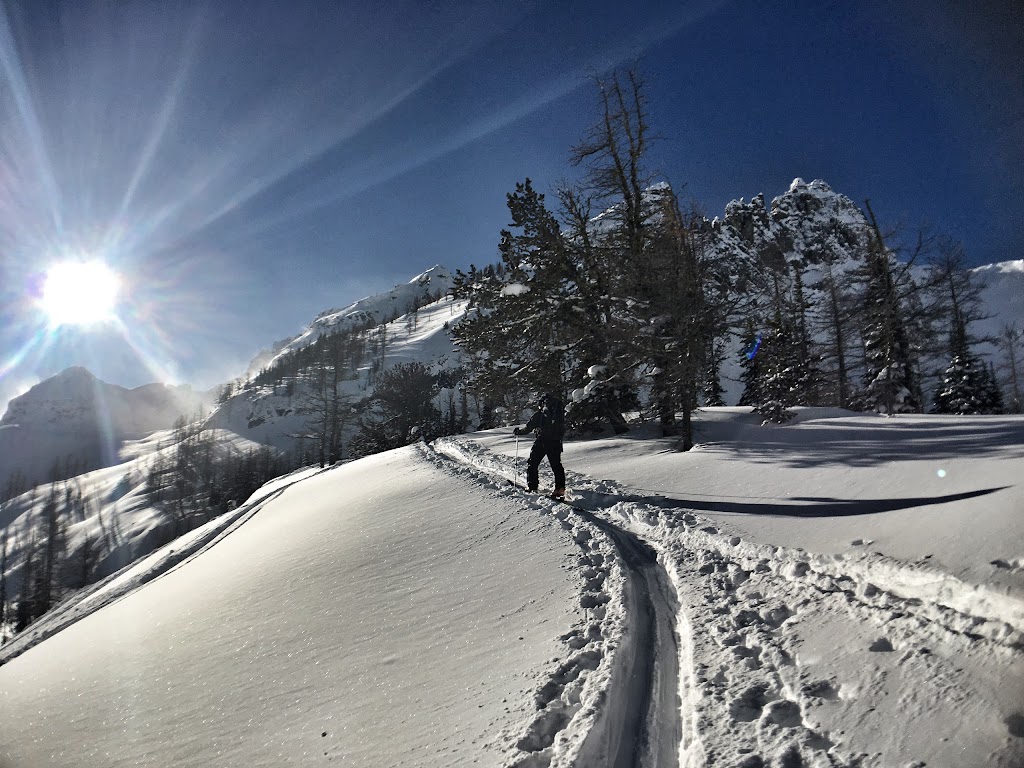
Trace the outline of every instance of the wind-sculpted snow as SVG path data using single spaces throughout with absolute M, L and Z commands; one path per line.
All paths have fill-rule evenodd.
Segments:
M 1024 759 L 1020 722 L 1024 722 L 1024 603 L 1011 592 L 959 580 L 927 561 L 906 562 L 869 551 L 861 540 L 851 553 L 819 553 L 770 544 L 723 530 L 719 524 L 664 497 L 646 496 L 612 480 L 598 480 L 568 471 L 568 484 L 574 504 L 591 510 L 655 548 L 678 593 L 679 687 L 683 726 L 678 758 L 681 765 L 734 765 L 746 768 L 812 766 L 1019 766 Z M 442 450 L 504 476 L 515 475 L 513 459 L 462 438 Z M 483 433 L 482 441 L 497 445 L 492 433 Z
M 828 768 L 1017 768 L 1024 763 L 1024 622 L 1019 519 L 1020 419 L 882 418 L 806 412 L 786 429 L 748 429 L 746 409 L 708 409 L 697 416 L 701 445 L 684 455 L 638 428 L 628 435 L 565 443 L 571 507 L 514 487 L 526 459 L 507 430 L 493 430 L 412 446 L 267 485 L 234 517 L 185 537 L 64 605 L 13 644 L 0 672 L 0 766 L 309 765 L 317 762 L 431 768 L 478 764 L 523 768 L 614 766 Z
M 97 582 L 77 591 L 62 604 L 56 607 L 0 648 L 0 665 L 5 664 L 53 635 L 169 572 L 210 548 L 251 518 L 269 501 L 278 496 L 287 486 L 322 470 L 306 469 L 270 482 L 253 494 L 252 498 L 235 510 L 218 516 L 206 524 L 179 537 L 169 544 Z

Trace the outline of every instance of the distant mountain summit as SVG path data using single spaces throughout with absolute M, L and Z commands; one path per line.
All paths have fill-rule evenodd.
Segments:
M 72 367 L 36 385 L 24 394 L 12 400 L 0 421 L 0 492 L 14 475 L 21 474 L 30 485 L 76 475 L 82 472 L 117 463 L 119 449 L 124 441 L 143 437 L 153 431 L 170 428 L 179 416 L 194 413 L 203 408 L 203 397 L 188 388 L 151 384 L 131 389 L 103 382 L 83 367 Z
M 310 345 L 323 336 L 367 325 L 378 325 L 392 321 L 440 298 L 451 291 L 453 281 L 451 271 L 439 265 L 435 265 L 403 284 L 396 285 L 390 290 L 361 299 L 341 309 L 331 309 L 323 311 L 298 335 L 274 343 L 270 349 L 260 352 L 249 365 L 245 378 L 250 378 L 285 354 Z
M 466 301 L 451 298 L 452 272 L 436 265 L 406 282 L 374 296 L 365 297 L 343 308 L 322 311 L 296 336 L 278 342 L 253 360 L 239 389 L 229 388 L 206 423 L 207 428 L 225 429 L 247 439 L 288 451 L 315 437 L 315 422 L 322 420 L 326 404 L 324 387 L 333 388 L 334 384 L 327 385 L 316 361 L 307 360 L 311 346 L 349 333 L 355 338 L 337 360 L 323 361 L 327 368 L 338 366 L 340 372 L 336 391 L 344 400 L 346 414 L 373 395 L 377 374 L 399 364 L 416 363 L 445 378 L 444 392 L 455 392 L 451 375 L 460 376 L 461 357 L 450 332 L 450 325 L 458 322 L 465 312 Z M 357 420 L 348 416 L 345 441 L 357 427 Z M 452 407 L 438 394 L 439 407 Z
M 756 195 L 749 202 L 742 198 L 728 202 L 723 216 L 705 224 L 713 236 L 708 239 L 716 268 L 730 270 L 741 291 L 750 279 L 757 285 L 763 285 L 770 272 L 785 273 L 787 266 L 816 267 L 827 261 L 832 264 L 853 263 L 864 250 L 870 225 L 864 213 L 850 198 L 833 190 L 826 182 L 816 179 L 809 183 L 796 177 L 786 192 L 774 198 L 767 205 L 763 194 Z

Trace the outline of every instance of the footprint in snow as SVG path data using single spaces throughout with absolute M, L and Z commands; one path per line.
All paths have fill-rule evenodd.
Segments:
M 756 683 L 748 688 L 738 697 L 731 702 L 729 706 L 730 715 L 736 722 L 751 722 L 760 718 L 765 707 L 768 703 L 767 695 L 768 687 L 766 683 Z
M 872 642 L 868 650 L 874 652 L 892 652 L 894 649 L 890 641 L 884 637 L 880 637 Z
M 1004 722 L 1008 729 L 1010 735 L 1019 738 L 1024 738 L 1024 714 L 1018 713 L 1014 713 L 1006 718 Z
M 795 702 L 783 699 L 769 703 L 764 708 L 761 718 L 762 722 L 771 723 L 783 727 L 789 728 L 801 726 L 803 721 L 802 711 L 799 705 Z

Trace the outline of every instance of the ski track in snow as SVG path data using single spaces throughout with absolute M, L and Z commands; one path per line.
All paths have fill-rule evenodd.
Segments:
M 621 768 L 648 766 L 670 767 L 677 765 L 676 748 L 681 739 L 680 706 L 678 695 L 678 645 L 675 632 L 676 598 L 666 571 L 659 565 L 656 552 L 637 537 L 586 511 L 576 508 L 583 518 L 605 531 L 614 542 L 628 569 L 626 616 L 629 654 L 621 654 L 612 678 L 613 693 L 608 697 L 600 724 L 593 728 L 578 759 L 578 765 L 605 765 Z
M 679 766 L 732 765 L 742 768 L 771 768 L 970 765 L 1016 766 L 1023 765 L 1021 701 L 997 701 L 984 676 L 1024 675 L 1024 606 L 1012 597 L 965 583 L 924 563 L 906 563 L 864 550 L 854 555 L 822 555 L 727 536 L 695 512 L 659 507 L 656 498 L 638 496 L 613 481 L 598 481 L 568 472 L 574 504 L 601 516 L 605 523 L 633 535 L 656 552 L 674 586 L 679 605 L 676 621 L 681 738 L 677 740 Z M 467 438 L 443 438 L 434 444 L 437 452 L 512 482 L 517 477 L 512 458 L 491 452 Z M 920 726 L 937 707 L 955 728 L 937 741 Z M 860 675 L 838 679 L 852 659 Z M 893 726 L 893 718 L 907 718 L 903 729 Z
M 606 556 L 603 552 L 597 562 L 587 553 L 581 560 L 588 586 L 580 601 L 585 608 L 609 601 L 620 620 L 610 627 L 612 634 L 601 633 L 616 651 L 589 658 L 598 663 L 595 686 L 601 686 L 594 706 L 573 712 L 574 700 L 552 702 L 542 691 L 558 689 L 566 668 L 558 668 L 536 698 L 539 716 L 530 729 L 550 730 L 550 724 L 558 727 L 558 741 L 546 739 L 542 745 L 527 737 L 516 743 L 518 748 L 553 745 L 554 749 L 511 763 L 516 766 L 580 765 L 619 768 L 675 767 L 678 763 L 676 750 L 681 738 L 677 636 L 675 624 L 677 609 L 673 587 L 654 550 L 635 535 L 583 509 L 544 498 L 523 495 L 526 502 L 554 513 L 584 551 L 603 538 L 606 551 L 609 542 L 614 548 L 617 588 L 603 593 L 605 578 L 599 569 Z M 435 443 L 436 452 L 463 465 L 462 473 L 477 467 L 477 480 L 490 484 L 494 475 L 514 483 L 500 458 L 474 451 L 464 444 L 444 439 Z M 579 644 L 584 639 L 576 628 L 563 638 Z
M 583 583 L 579 599 L 584 618 L 559 638 L 565 645 L 565 655 L 552 660 L 552 666 L 542 677 L 534 694 L 535 715 L 515 731 L 498 734 L 498 746 L 508 753 L 504 768 L 555 768 L 586 764 L 577 762 L 595 721 L 602 715 L 612 682 L 612 670 L 618 665 L 626 630 L 625 601 L 626 567 L 613 541 L 600 526 L 582 519 L 567 506 L 542 497 L 532 498 L 511 487 L 511 478 L 463 459 L 459 452 L 443 442 L 437 451 L 421 444 L 422 456 L 443 470 L 467 480 L 493 488 L 498 494 L 519 496 L 527 507 L 554 517 L 580 548 L 578 567 Z

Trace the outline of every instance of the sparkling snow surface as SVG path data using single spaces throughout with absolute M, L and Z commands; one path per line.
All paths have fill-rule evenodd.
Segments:
M 697 414 L 697 447 L 684 455 L 645 431 L 569 442 L 564 456 L 574 508 L 513 489 L 527 449 L 504 429 L 449 438 L 278 481 L 241 508 L 230 528 L 142 588 L 70 601 L 40 623 L 84 617 L 18 656 L 16 640 L 0 671 L 0 766 L 198 765 L 261 766 L 328 764 L 436 766 L 604 766 L 614 742 L 609 727 L 629 714 L 631 681 L 618 674 L 644 651 L 632 561 L 615 550 L 626 538 L 655 552 L 669 592 L 659 604 L 676 610 L 673 643 L 659 645 L 648 667 L 677 690 L 650 691 L 655 732 L 673 737 L 659 765 L 882 768 L 988 766 L 1019 768 L 1024 756 L 1024 417 L 887 417 L 801 408 L 795 425 L 761 428 L 746 408 L 721 408 Z M 145 578 L 142 562 L 116 577 L 121 589 Z

